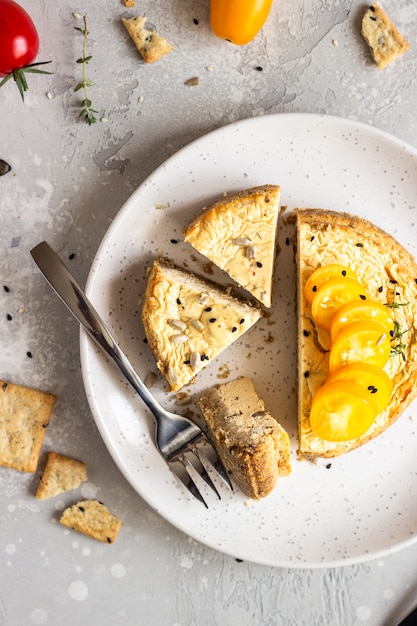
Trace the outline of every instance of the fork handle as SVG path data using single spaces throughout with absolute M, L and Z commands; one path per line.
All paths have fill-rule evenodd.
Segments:
M 117 344 L 108 328 L 56 252 L 45 241 L 32 248 L 31 254 L 42 273 L 58 295 L 88 334 L 96 343 L 116 364 L 125 377 L 158 420 L 159 415 L 165 411 L 151 393 L 126 356 Z

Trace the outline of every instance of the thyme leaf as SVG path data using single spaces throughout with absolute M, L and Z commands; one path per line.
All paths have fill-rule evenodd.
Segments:
M 83 68 L 83 78 L 82 82 L 78 83 L 74 89 L 74 93 L 82 89 L 84 92 L 84 97 L 81 103 L 81 111 L 78 117 L 84 117 L 87 124 L 90 125 L 97 121 L 95 114 L 99 112 L 92 107 L 92 102 L 89 96 L 88 88 L 95 85 L 95 83 L 87 78 L 87 64 L 92 59 L 92 55 L 87 55 L 87 41 L 89 33 L 87 26 L 87 17 L 86 13 L 83 17 L 84 28 L 76 27 L 73 28 L 83 34 L 83 56 L 75 60 L 77 64 L 82 64 Z

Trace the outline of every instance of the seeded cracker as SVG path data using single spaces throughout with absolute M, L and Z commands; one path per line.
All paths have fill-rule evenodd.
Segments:
M 410 48 L 410 44 L 399 32 L 378 4 L 374 3 L 366 11 L 362 20 L 362 34 L 370 49 L 372 55 L 379 69 L 383 69 L 390 63 L 399 57 Z
M 35 472 L 37 467 L 40 452 L 56 396 L 33 389 L 0 380 L 0 465 L 24 472 Z
M 112 514 L 103 503 L 93 500 L 81 501 L 69 508 L 65 509 L 60 519 L 60 523 L 67 527 L 98 540 L 107 543 L 114 543 L 122 524 L 121 520 Z
M 162 37 L 154 30 L 146 29 L 145 24 L 148 18 L 139 16 L 131 19 L 121 18 L 121 20 L 142 57 L 146 63 L 152 63 L 156 61 L 173 50 L 172 46 L 167 40 Z
M 70 490 L 75 489 L 83 482 L 87 480 L 87 469 L 85 463 L 55 452 L 49 452 L 47 462 L 44 470 L 35 496 L 40 500 L 44 500 Z

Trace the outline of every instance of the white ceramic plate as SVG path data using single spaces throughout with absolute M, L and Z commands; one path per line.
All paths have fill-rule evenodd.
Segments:
M 293 467 L 292 476 L 281 478 L 272 494 L 257 503 L 221 487 L 221 502 L 207 491 L 208 511 L 178 484 L 152 444 L 153 422 L 150 414 L 119 374 L 83 333 L 81 340 L 82 370 L 88 399 L 98 427 L 112 457 L 131 485 L 161 516 L 198 541 L 237 558 L 274 566 L 293 567 L 315 567 L 340 565 L 372 559 L 415 542 L 417 534 L 417 422 L 417 408 L 415 403 L 390 430 L 369 444 L 327 465 L 296 461 L 295 323 L 295 272 L 292 247 L 287 242 L 293 231 L 283 225 L 280 231 L 272 318 L 265 318 L 208 367 L 187 391 L 195 397 L 201 389 L 243 375 L 250 375 L 267 407 L 292 434 Z M 363 124 L 338 118 L 306 114 L 282 114 L 245 120 L 219 129 L 190 144 L 165 162 L 137 189 L 118 214 L 100 246 L 89 275 L 87 294 L 110 325 L 142 377 L 156 368 L 145 339 L 140 317 L 140 301 L 147 269 L 154 257 L 164 254 L 195 271 L 202 271 L 204 260 L 182 241 L 181 228 L 193 214 L 221 194 L 265 183 L 276 183 L 282 186 L 282 203 L 290 209 L 309 206 L 344 211 L 364 216 L 397 237 L 412 253 L 417 254 L 417 151 L 393 137 Z M 166 383 L 159 377 L 153 390 L 163 404 L 175 410 L 174 394 L 166 392 Z M 220 271 L 213 278 L 223 281 Z

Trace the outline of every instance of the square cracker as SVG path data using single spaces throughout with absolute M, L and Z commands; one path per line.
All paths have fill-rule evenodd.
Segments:
M 62 493 L 76 488 L 83 482 L 87 480 L 87 469 L 85 463 L 55 452 L 49 452 L 47 460 L 36 494 L 37 498 L 43 500 L 50 498 Z
M 369 46 L 372 55 L 379 69 L 383 69 L 390 63 L 400 56 L 410 48 L 410 45 L 393 24 L 389 18 L 376 2 L 366 10 L 362 20 L 362 35 Z
M 146 63 L 152 63 L 156 61 L 173 50 L 172 46 L 167 40 L 162 37 L 154 30 L 146 29 L 145 24 L 148 18 L 139 16 L 134 18 L 121 18 L 121 20 L 142 57 Z
M 112 514 L 103 503 L 93 500 L 81 501 L 66 509 L 64 511 L 60 519 L 60 523 L 81 533 L 103 542 L 108 543 L 113 543 L 117 536 L 122 524 L 121 520 Z
M 0 380 L 0 464 L 24 472 L 35 472 L 37 467 L 40 452 L 54 403 L 56 398 L 51 394 L 15 384 Z

